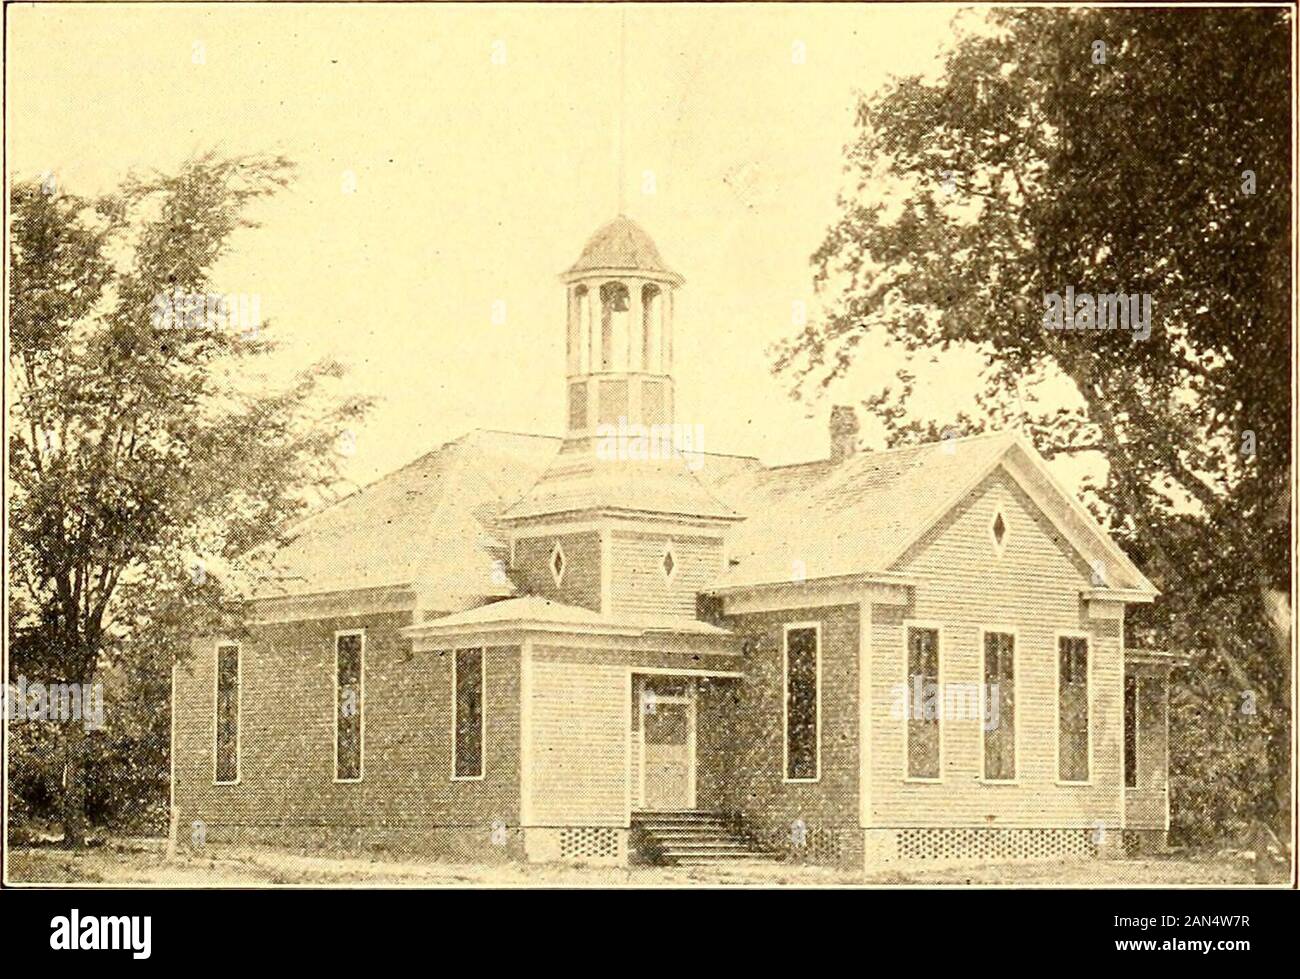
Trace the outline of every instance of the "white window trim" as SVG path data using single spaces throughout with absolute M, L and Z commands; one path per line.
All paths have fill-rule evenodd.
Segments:
M 568 570 L 568 560 L 560 541 L 557 538 L 548 554 L 547 562 L 549 571 L 557 587 L 561 586 L 563 579 Z M 560 569 L 557 575 L 555 568 L 555 560 L 557 553 L 560 558 Z
M 487 646 L 468 646 L 451 650 L 451 781 L 463 782 L 483 781 L 486 773 L 487 685 Z M 457 692 L 458 652 L 474 650 L 479 651 L 480 669 L 480 732 L 479 773 L 475 775 L 457 775 L 456 747 L 458 724 L 458 697 Z
M 782 781 L 789 784 L 809 784 L 819 782 L 821 772 L 822 722 L 822 642 L 821 635 L 822 623 L 818 621 L 785 623 L 783 630 L 782 651 Z M 816 713 L 815 736 L 815 776 L 811 778 L 789 778 L 789 733 L 788 724 L 789 702 L 789 660 L 788 640 L 791 631 L 813 629 L 815 640 L 815 701 Z
M 979 727 L 980 737 L 979 782 L 989 785 L 1020 785 L 1022 773 L 1019 736 L 1021 727 L 1019 715 L 1021 708 L 1019 692 L 1021 668 L 1020 637 L 1016 627 L 995 624 L 980 628 L 978 654 L 979 667 L 980 709 Z M 988 777 L 984 768 L 986 760 L 985 749 L 986 736 L 985 721 L 988 712 L 985 676 L 986 636 L 992 634 L 1011 635 L 1013 642 L 1012 654 L 1013 676 L 1013 700 L 1017 714 L 1013 719 L 1013 763 L 1016 775 L 1010 779 L 997 779 Z
M 243 718 L 242 695 L 242 644 L 236 641 L 220 640 L 214 644 L 213 711 L 212 743 L 213 749 L 213 785 L 233 785 L 240 784 L 242 776 L 242 747 L 241 743 Z M 220 652 L 222 648 L 233 646 L 236 650 L 236 673 L 235 677 L 236 691 L 235 775 L 234 780 L 221 780 L 217 778 L 218 760 L 217 742 L 219 726 L 219 676 Z
M 1093 746 L 1094 718 L 1093 695 L 1093 645 L 1090 634 L 1083 630 L 1058 630 L 1053 635 L 1055 658 L 1055 692 L 1054 696 L 1055 712 L 1054 726 L 1055 734 L 1054 759 L 1054 778 L 1059 786 L 1089 786 L 1093 784 L 1094 769 Z M 1087 780 L 1068 780 L 1060 778 L 1060 739 L 1061 729 L 1060 698 L 1061 638 L 1080 638 L 1086 642 L 1087 688 L 1087 764 L 1089 776 Z
M 1142 787 L 1138 782 L 1141 754 L 1141 727 L 1140 723 L 1143 677 L 1135 672 L 1132 677 L 1134 681 L 1133 741 L 1134 747 L 1133 785 L 1128 782 L 1128 767 L 1126 763 L 1124 747 L 1127 736 L 1126 712 L 1127 698 L 1127 674 L 1122 681 L 1123 693 L 1121 704 L 1121 783 L 1125 790 L 1141 791 Z
M 988 535 L 996 556 L 1000 558 L 1005 554 L 1011 531 L 1011 525 L 1005 508 L 999 504 L 995 509 L 988 523 Z M 999 515 L 1003 518 L 1004 532 L 1001 542 L 998 541 L 994 528 Z
M 902 782 L 918 784 L 942 784 L 944 780 L 944 733 L 946 728 L 942 716 L 942 711 L 937 719 L 939 728 L 938 747 L 938 768 L 940 774 L 936 777 L 909 775 L 909 764 L 908 721 L 910 717 L 912 694 L 910 682 L 910 649 L 908 639 L 910 629 L 927 630 L 936 632 L 938 648 L 938 679 L 940 704 L 942 704 L 946 661 L 944 628 L 942 624 L 934 620 L 904 619 L 902 626 L 902 686 L 904 693 L 902 719 Z
M 333 641 L 333 698 L 332 703 L 333 725 L 333 781 L 337 784 L 354 784 L 362 782 L 364 778 L 365 716 L 365 656 L 366 638 L 364 629 L 347 629 L 335 631 Z M 359 636 L 361 641 L 359 655 L 359 685 L 358 708 L 360 713 L 359 732 L 359 755 L 358 776 L 354 778 L 340 778 L 338 774 L 339 770 L 338 745 L 339 723 L 339 687 L 338 683 L 339 671 L 339 639 L 348 636 Z

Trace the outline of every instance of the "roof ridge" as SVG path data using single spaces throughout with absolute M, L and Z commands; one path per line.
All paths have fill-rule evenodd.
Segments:
M 844 462 L 869 458 L 942 445 L 946 443 L 964 443 L 1001 436 L 1014 439 L 1017 433 L 1012 429 L 997 429 L 995 430 L 949 439 L 942 438 L 879 449 L 864 449 L 847 458 Z M 834 463 L 828 458 L 792 463 L 786 463 L 763 467 L 767 471 L 823 465 L 842 465 Z
M 863 455 L 875 456 L 941 445 L 947 443 L 969 442 L 1001 436 L 1010 438 L 1014 438 L 1015 432 L 1011 429 L 997 429 L 971 435 L 949 438 L 940 437 L 939 439 L 901 445 L 879 450 L 867 450 Z

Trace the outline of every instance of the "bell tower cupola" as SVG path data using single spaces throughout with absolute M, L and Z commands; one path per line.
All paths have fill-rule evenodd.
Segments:
M 673 381 L 673 297 L 683 278 L 666 266 L 650 236 L 630 218 L 620 215 L 596 231 L 562 279 L 567 292 L 567 433 L 548 467 L 529 490 L 500 516 L 511 537 L 512 568 L 519 587 L 530 594 L 612 615 L 644 616 L 648 610 L 690 620 L 696 616 L 697 585 L 715 575 L 721 564 L 725 530 L 743 517 L 710 491 L 696 474 L 706 463 L 701 426 L 676 422 Z
M 673 294 L 684 279 L 665 265 L 652 239 L 636 222 L 621 214 L 595 232 L 572 267 L 562 277 L 567 289 L 567 431 L 569 438 L 593 435 L 599 426 L 653 426 L 673 423 Z

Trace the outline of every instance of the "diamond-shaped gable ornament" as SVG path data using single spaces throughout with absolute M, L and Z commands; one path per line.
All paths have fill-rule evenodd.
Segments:
M 555 581 L 558 586 L 563 576 L 566 562 L 562 547 L 557 542 L 553 548 L 551 555 L 550 567 Z

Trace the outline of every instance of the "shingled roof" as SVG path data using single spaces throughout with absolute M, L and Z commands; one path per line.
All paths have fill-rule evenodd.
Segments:
M 907 549 L 999 464 L 1018 461 L 1021 478 L 1032 482 L 1050 504 L 1050 517 L 1093 551 L 1106 553 L 1121 571 L 1122 586 L 1154 594 L 1154 589 L 1069 492 L 1057 485 L 1034 450 L 1012 434 L 999 433 L 851 456 L 838 464 L 825 461 L 767 468 L 752 457 L 705 454 L 696 476 L 711 494 L 746 519 L 729 529 L 730 566 L 714 585 L 720 590 L 893 570 Z M 478 429 L 418 459 L 296 525 L 275 557 L 276 574 L 253 593 L 256 597 L 297 596 L 385 587 L 403 587 L 419 594 L 422 607 L 451 612 L 518 595 L 504 571 L 509 545 L 502 519 L 538 482 L 561 449 L 560 438 Z
M 734 530 L 728 544 L 729 566 L 716 583 L 716 590 L 898 571 L 901 558 L 965 496 L 1003 464 L 1036 495 L 1048 516 L 1085 555 L 1104 556 L 1115 575 L 1114 586 L 1153 596 L 1153 587 L 1075 497 L 1054 480 L 1041 457 L 1024 439 L 1009 431 L 857 454 L 836 465 L 828 461 L 740 472 L 712 487 L 716 493 L 749 517 Z
M 572 276 L 599 270 L 647 273 L 681 283 L 681 277 L 667 267 L 650 235 L 637 223 L 625 215 L 620 214 L 597 230 L 586 243 L 580 256 L 566 274 Z
M 496 571 L 495 561 L 506 558 L 509 545 L 497 526 L 497 516 L 533 484 L 559 449 L 561 439 L 478 429 L 427 454 L 300 522 L 289 531 L 289 541 L 274 554 L 275 575 L 255 591 L 255 597 L 290 596 L 391 586 L 410 587 L 428 595 L 439 608 L 467 607 L 484 598 L 513 595 L 515 588 Z
M 930 515 L 957 496 L 1009 446 L 1009 436 L 997 434 L 853 455 L 837 465 L 826 461 L 741 473 L 714 490 L 750 516 L 735 530 L 727 548 L 732 565 L 718 583 L 720 587 L 790 582 L 798 577 L 819 578 L 886 570 Z

